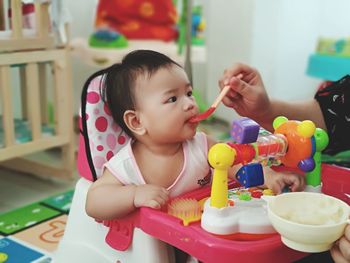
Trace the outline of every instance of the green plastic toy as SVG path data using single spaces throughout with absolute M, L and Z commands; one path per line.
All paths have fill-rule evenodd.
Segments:
M 128 46 L 128 42 L 124 35 L 121 34 L 115 31 L 105 29 L 101 29 L 92 34 L 89 38 L 89 44 L 91 47 L 100 48 L 124 48 Z
M 314 134 L 316 150 L 314 156 L 313 156 L 315 163 L 315 167 L 311 172 L 307 172 L 306 175 L 306 181 L 307 185 L 315 186 L 319 186 L 321 183 L 321 153 L 327 146 L 329 142 L 329 138 L 327 133 L 323 130 L 317 127 Z

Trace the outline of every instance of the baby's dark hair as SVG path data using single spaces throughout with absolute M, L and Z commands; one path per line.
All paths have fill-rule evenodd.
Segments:
M 101 95 L 108 107 L 114 120 L 130 137 L 134 137 L 132 133 L 124 122 L 123 116 L 126 110 L 135 110 L 134 88 L 138 76 L 143 75 L 150 77 L 161 68 L 169 68 L 173 65 L 181 66 L 165 55 L 155 51 L 147 50 L 136 50 L 126 55 L 121 62 L 113 65 L 107 69 L 101 89 Z

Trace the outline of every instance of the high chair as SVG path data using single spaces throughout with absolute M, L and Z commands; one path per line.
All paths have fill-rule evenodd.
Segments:
M 78 169 L 82 178 L 78 181 L 76 185 L 69 216 L 64 235 L 54 256 L 54 262 L 100 262 L 139 262 L 160 263 L 173 262 L 173 257 L 172 252 L 165 243 L 146 234 L 138 228 L 133 229 L 133 222 L 137 216 L 137 213 L 127 218 L 132 222 L 124 224 L 121 219 L 118 226 L 113 228 L 114 233 L 112 238 L 107 234 L 112 223 L 115 227 L 116 222 L 97 222 L 86 214 L 85 209 L 85 202 L 88 189 L 92 183 L 101 175 L 102 169 L 102 165 L 106 162 L 126 144 L 129 139 L 127 135 L 115 124 L 107 108 L 100 97 L 100 89 L 102 88 L 103 78 L 107 70 L 101 70 L 90 77 L 85 84 L 82 92 L 80 118 L 80 138 L 78 156 Z M 116 234 L 120 238 L 115 238 Z
M 77 183 L 64 235 L 54 255 L 54 262 L 100 262 L 139 262 L 160 263 L 174 262 L 174 254 L 170 244 L 180 249 L 206 263 L 214 263 L 218 262 L 227 263 L 232 262 L 232 259 L 243 262 L 292 262 L 305 256 L 306 254 L 292 250 L 283 245 L 278 234 L 269 235 L 258 239 L 244 239 L 241 234 L 229 239 L 211 234 L 202 228 L 200 222 L 195 222 L 187 226 L 183 225 L 181 219 L 169 215 L 163 211 L 149 208 L 140 208 L 125 218 L 121 219 L 99 222 L 88 216 L 85 211 L 85 202 L 88 189 L 92 183 L 101 175 L 103 164 L 107 161 L 125 145 L 130 138 L 114 123 L 109 111 L 101 99 L 100 94 L 107 68 L 92 75 L 85 84 L 82 93 L 80 119 L 80 138 L 78 156 L 78 170 L 82 177 Z M 210 195 L 210 187 L 204 187 L 194 191 L 182 196 L 202 200 Z M 238 187 L 237 183 L 233 182 L 230 187 Z

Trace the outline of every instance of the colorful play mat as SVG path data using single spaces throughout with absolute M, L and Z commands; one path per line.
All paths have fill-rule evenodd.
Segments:
M 73 194 L 72 190 L 23 207 L 10 211 L 0 215 L 0 263 L 25 263 L 29 262 L 42 263 L 47 263 L 52 261 L 52 253 L 57 247 L 59 241 L 63 234 Z

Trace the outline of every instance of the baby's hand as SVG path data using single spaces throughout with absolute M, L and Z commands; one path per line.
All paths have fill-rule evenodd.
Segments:
M 277 172 L 272 169 L 268 167 L 264 167 L 264 174 L 265 186 L 270 189 L 276 194 L 280 194 L 282 191 L 284 187 L 288 186 L 293 192 L 296 191 L 300 191 L 304 190 L 305 186 L 305 177 L 302 175 L 291 173 L 287 173 Z
M 146 185 L 140 185 L 136 187 L 134 198 L 134 206 L 138 208 L 143 206 L 146 207 L 150 207 L 156 209 L 160 209 L 168 200 L 168 192 L 165 188 L 154 185 L 148 184 L 144 184 Z
M 347 225 L 345 229 L 345 233 L 344 236 L 339 239 L 333 247 L 332 246 L 331 253 L 332 257 L 335 262 L 336 263 L 343 263 L 350 262 L 350 225 Z

